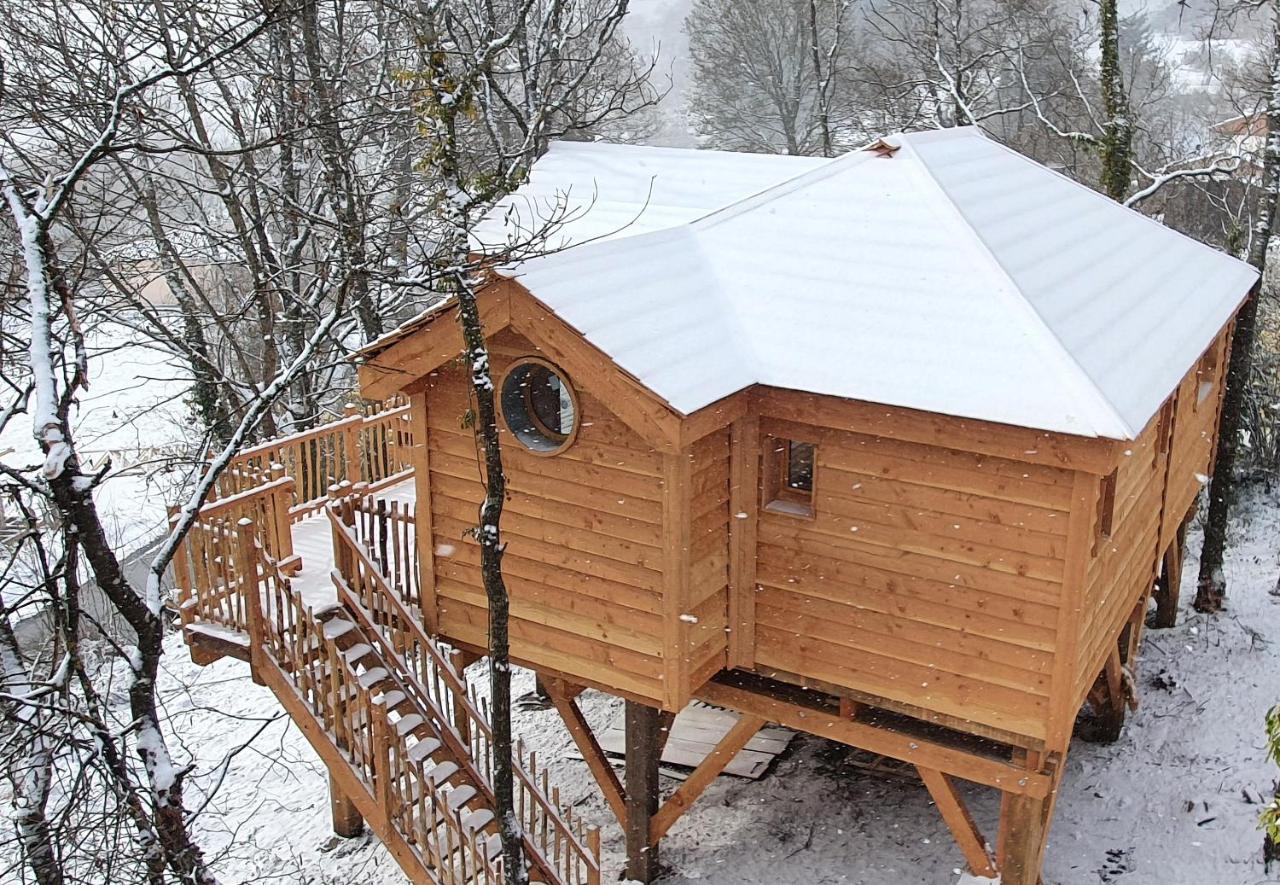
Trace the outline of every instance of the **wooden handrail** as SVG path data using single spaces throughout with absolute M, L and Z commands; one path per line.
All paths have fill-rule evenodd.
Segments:
M 392 589 L 380 567 L 360 540 L 342 520 L 333 504 L 326 508 L 334 536 L 353 559 L 357 571 L 368 575 L 379 596 L 377 612 L 390 615 L 402 631 L 409 632 L 415 647 L 423 651 L 450 694 L 454 709 L 462 713 L 472 734 L 481 737 L 487 745 L 492 745 L 492 729 L 487 718 L 474 704 L 464 682 L 422 627 L 420 617 L 408 608 Z M 593 852 L 565 821 L 557 805 L 538 785 L 536 779 L 525 770 L 517 752 L 513 757 L 513 774 L 530 800 L 538 805 L 544 818 L 556 831 L 553 840 L 562 844 L 589 870 L 589 878 L 599 876 L 598 850 Z M 333 577 L 343 603 L 360 618 L 390 656 L 410 674 L 413 670 L 376 623 L 377 619 L 342 574 L 336 568 Z M 526 848 L 537 866 L 550 869 L 554 864 L 525 831 Z M 456 752 L 470 756 L 470 749 L 462 745 L 461 736 L 446 726 L 444 740 L 456 742 Z M 473 764 L 472 771 L 483 782 L 487 797 L 492 801 L 493 795 L 489 771 L 480 771 Z M 431 708 L 440 715 L 445 723 L 449 721 L 440 703 L 430 698 Z M 410 676 L 416 690 L 429 695 L 429 689 L 420 685 Z
M 269 496 L 276 491 L 286 491 L 291 495 L 295 484 L 292 477 L 286 476 L 268 482 L 204 504 L 197 513 L 203 518 L 216 516 L 249 502 L 257 498 Z
M 366 419 L 364 416 L 355 415 L 314 427 L 307 430 L 271 439 L 242 450 L 233 457 L 230 464 L 235 465 L 262 455 L 271 453 L 283 447 L 305 443 L 332 434 L 349 426 L 361 426 Z
M 249 520 L 238 525 L 238 539 L 246 560 L 253 561 L 255 580 L 246 598 L 252 634 L 251 661 L 256 678 L 273 689 L 295 720 L 311 719 L 312 729 L 303 729 L 329 767 L 348 770 L 347 784 L 357 786 L 362 813 L 403 864 L 407 854 L 434 880 L 459 885 L 502 881 L 502 858 L 491 858 L 484 848 L 484 832 L 469 832 L 460 815 L 436 790 L 426 788 L 426 772 L 393 742 L 385 708 L 375 700 L 286 577 L 265 551 Z M 410 834 L 399 829 L 406 822 L 413 824 L 413 813 L 392 803 L 392 789 L 406 777 L 413 777 L 421 788 L 419 799 L 431 803 L 430 823 L 419 822 Z M 317 668 L 320 659 L 300 657 L 300 648 L 323 648 L 330 682 L 322 685 Z M 419 706 L 424 700 L 398 673 L 388 673 L 400 690 L 413 693 Z M 443 722 L 432 706 L 421 706 L 436 727 Z M 362 635 L 383 645 L 383 636 L 366 628 Z M 452 833 L 441 846 L 438 825 L 442 824 Z M 450 752 L 460 764 L 467 757 Z
M 387 422 L 395 418 L 407 416 L 410 412 L 410 405 L 405 404 L 400 406 L 366 416 L 363 416 L 363 421 L 365 426 L 382 422 Z

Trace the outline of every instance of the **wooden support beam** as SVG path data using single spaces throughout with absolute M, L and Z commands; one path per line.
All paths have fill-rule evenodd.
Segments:
M 749 714 L 744 714 L 676 791 L 663 804 L 653 817 L 650 826 L 650 843 L 655 845 L 735 757 L 738 753 L 767 722 L 763 718 Z
M 1042 881 L 1040 874 L 1051 821 L 1064 766 L 1062 757 L 1054 752 L 1042 759 L 1039 753 L 1015 754 L 1015 760 L 1030 768 L 1043 769 L 1049 777 L 1050 789 L 1046 796 L 1040 797 L 1004 793 L 1002 797 L 999 837 L 996 860 L 996 867 L 1002 885 L 1041 885 Z
M 733 421 L 730 434 L 730 503 L 728 583 L 728 617 L 729 621 L 728 664 L 731 668 L 752 669 L 755 665 L 756 542 L 759 511 L 759 421 L 754 415 Z
M 651 821 L 658 807 L 659 789 L 658 773 L 660 753 L 658 749 L 659 709 L 631 701 L 625 701 L 626 804 L 625 832 L 627 856 L 626 874 L 628 878 L 648 885 L 659 875 L 658 846 L 650 841 Z
M 410 395 L 410 419 L 413 442 L 411 454 L 414 467 L 415 500 L 414 506 L 418 577 L 420 592 L 419 604 L 427 633 L 433 637 L 439 634 L 439 615 L 434 558 L 434 537 L 432 519 L 429 446 L 428 399 L 426 391 L 417 391 Z
M 921 778 L 962 852 L 971 872 L 978 876 L 995 878 L 995 866 L 987 848 L 987 844 L 968 811 L 949 776 L 939 771 L 921 766 L 916 766 Z
M 997 863 L 1001 885 L 1038 885 L 1046 833 L 1045 798 L 1006 794 L 1001 813 L 1003 842 L 1000 848 Z
M 544 678 L 543 683 L 551 701 L 564 723 L 611 809 L 621 825 L 626 829 L 628 813 L 625 790 L 575 700 L 582 688 L 570 685 L 562 680 Z
M 334 833 L 343 838 L 355 838 L 361 836 L 364 831 L 364 820 L 356 805 L 347 796 L 334 776 L 330 775 L 329 784 L 332 824 Z
M 1185 540 L 1190 518 L 1189 516 L 1179 527 L 1172 542 L 1163 554 L 1161 573 L 1157 580 L 1155 595 L 1156 603 L 1156 610 L 1151 626 L 1158 629 L 1172 628 L 1176 623 L 1185 550 Z
M 963 779 L 1011 792 L 1042 798 L 1049 791 L 1049 777 L 1044 773 L 1019 767 L 1006 761 L 890 728 L 851 720 L 840 716 L 838 711 L 803 705 L 790 699 L 743 688 L 723 682 L 711 681 L 698 690 L 699 697 L 710 703 L 745 713 L 752 713 L 779 724 L 915 765 L 923 765 Z

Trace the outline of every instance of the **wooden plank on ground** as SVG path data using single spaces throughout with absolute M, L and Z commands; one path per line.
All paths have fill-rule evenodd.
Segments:
M 695 768 L 705 760 L 739 721 L 737 714 L 696 702 L 685 707 L 676 717 L 661 758 L 662 763 Z M 762 777 L 775 757 L 785 750 L 794 733 L 787 729 L 773 726 L 760 729 L 723 770 L 728 774 L 753 779 Z M 621 755 L 625 748 L 625 733 L 622 720 L 619 716 L 599 738 L 600 745 L 605 752 Z

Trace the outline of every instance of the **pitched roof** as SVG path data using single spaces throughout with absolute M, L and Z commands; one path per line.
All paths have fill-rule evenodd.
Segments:
M 499 226 L 557 192 L 595 194 L 594 204 L 557 233 L 580 246 L 528 260 L 509 270 L 532 294 L 671 406 L 685 415 L 754 383 L 1077 435 L 1132 440 L 1210 343 L 1258 278 L 1253 268 L 1124 207 L 982 135 L 973 127 L 891 136 L 892 152 L 864 150 L 826 161 L 677 150 L 590 145 L 559 146 L 535 166 L 531 181 L 490 217 Z

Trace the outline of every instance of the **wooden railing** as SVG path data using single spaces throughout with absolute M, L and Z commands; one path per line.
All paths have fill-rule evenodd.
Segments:
M 214 500 L 232 496 L 264 484 L 277 474 L 289 475 L 295 480 L 295 500 L 291 506 L 296 519 L 316 511 L 327 499 L 330 486 L 343 483 L 364 483 L 375 489 L 395 481 L 411 469 L 412 437 L 408 405 L 395 405 L 366 416 L 350 405 L 344 418 L 302 432 L 271 440 L 238 453 L 219 477 L 210 496 Z
M 294 480 L 277 472 L 275 478 L 250 489 L 204 505 L 177 550 L 174 559 L 174 574 L 179 596 L 179 612 L 183 626 L 197 622 L 247 634 L 248 620 L 244 579 L 252 570 L 252 561 L 243 559 L 241 546 L 237 542 L 239 524 L 244 520 L 253 523 L 267 555 L 285 571 L 295 570 L 298 562 L 293 553 L 290 510 L 294 497 Z M 177 509 L 170 509 L 170 520 L 177 520 Z
M 424 701 L 449 725 L 453 740 L 472 762 L 475 771 L 492 797 L 493 748 L 487 704 L 471 689 L 425 631 L 414 593 L 408 593 L 385 573 L 386 557 L 372 544 L 388 538 L 388 549 L 395 549 L 394 538 L 403 543 L 412 526 L 412 515 L 402 513 L 397 521 L 379 518 L 387 509 L 348 497 L 331 503 L 327 509 L 335 542 L 334 580 L 342 603 L 371 631 L 379 635 L 383 653 L 394 658 L 402 672 L 424 693 Z M 599 833 L 574 818 L 571 809 L 561 809 L 557 788 L 551 788 L 545 771 L 539 771 L 536 756 L 518 745 L 513 757 L 517 812 L 532 865 L 550 881 L 597 884 L 600 880 Z
M 319 622 L 290 585 L 289 579 L 267 555 L 251 524 L 242 522 L 236 531 L 241 560 L 255 562 L 257 592 L 246 594 L 246 610 L 250 627 L 250 660 L 255 676 L 276 694 L 369 823 L 413 879 L 455 885 L 498 885 L 504 881 L 501 855 L 490 845 L 493 835 L 482 827 L 468 826 L 463 804 L 449 802 L 450 791 L 430 775 L 439 763 L 411 751 L 410 735 L 400 733 L 389 709 L 390 698 L 398 693 L 420 702 L 415 712 L 443 738 L 449 731 L 421 701 L 419 689 L 389 666 L 376 689 L 362 676 L 339 642 L 341 621 Z M 358 639 L 377 641 L 378 633 L 363 630 Z

